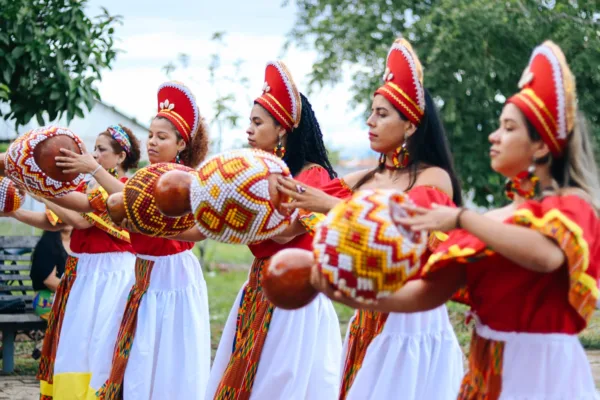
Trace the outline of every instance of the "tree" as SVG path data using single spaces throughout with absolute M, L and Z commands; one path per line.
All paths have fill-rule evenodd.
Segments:
M 113 46 L 114 27 L 121 17 L 110 15 L 107 10 L 92 20 L 83 13 L 87 0 L 0 0 L 0 60 L 0 103 L 8 103 L 9 111 L 0 117 L 14 119 L 17 125 L 27 124 L 35 115 L 40 126 L 44 124 L 44 111 L 50 121 L 60 118 L 66 111 L 68 122 L 75 116 L 83 117 L 83 104 L 90 110 L 100 96 L 93 84 L 100 80 L 102 69 L 111 67 L 117 53 Z
M 502 201 L 502 179 L 489 168 L 487 135 L 494 130 L 505 99 L 517 91 L 517 83 L 534 47 L 547 39 L 557 42 L 562 48 L 577 79 L 579 105 L 590 120 L 596 139 L 600 136 L 600 116 L 596 108 L 600 101 L 600 60 L 600 23 L 596 1 L 507 0 L 501 1 L 475 0 L 435 0 L 414 2 L 405 0 L 297 0 L 298 9 L 297 20 L 288 40 L 305 47 L 313 45 L 318 55 L 310 79 L 312 87 L 340 82 L 342 67 L 350 65 L 353 71 L 353 105 L 369 106 L 372 93 L 380 85 L 388 48 L 396 37 L 403 36 L 411 41 L 424 66 L 424 82 L 440 106 L 458 170 L 465 190 L 475 189 L 475 202 L 482 205 Z

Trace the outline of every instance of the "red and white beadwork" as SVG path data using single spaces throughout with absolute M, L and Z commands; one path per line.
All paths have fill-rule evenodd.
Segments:
M 180 217 L 169 217 L 162 214 L 157 207 L 154 192 L 155 185 L 159 178 L 165 173 L 174 170 L 178 170 L 191 173 L 195 173 L 193 169 L 179 164 L 169 163 L 157 163 L 140 169 L 126 182 L 123 192 L 124 206 L 128 220 L 135 226 L 136 230 L 148 236 L 163 237 L 173 236 L 185 231 L 193 227 L 195 222 L 191 213 Z
M 82 181 L 85 175 L 79 174 L 71 181 L 59 181 L 52 178 L 45 173 L 36 162 L 34 155 L 35 148 L 47 139 L 60 135 L 64 135 L 72 138 L 83 154 L 84 148 L 82 141 L 70 129 L 53 126 L 47 126 L 34 129 L 17 138 L 9 147 L 6 153 L 5 160 L 5 170 L 6 176 L 10 177 L 16 183 L 23 186 L 31 193 L 44 197 L 60 197 L 74 190 Z
M 24 197 L 18 190 L 15 184 L 9 178 L 5 177 L 0 177 L 0 212 L 9 213 L 15 211 L 20 208 L 24 201 Z
M 317 228 L 313 244 L 315 259 L 322 273 L 334 287 L 348 296 L 364 302 L 368 302 L 389 295 L 403 286 L 405 282 L 417 273 L 421 264 L 421 257 L 426 250 L 428 237 L 426 232 L 414 232 L 399 224 L 397 219 L 408 216 L 408 212 L 400 204 L 413 204 L 408 196 L 401 192 L 386 190 L 367 190 L 357 192 L 349 199 L 335 206 Z
M 268 178 L 274 174 L 290 176 L 290 170 L 283 161 L 274 155 L 256 149 L 242 149 L 219 154 L 207 159 L 197 170 L 197 178 L 192 180 L 190 191 L 190 201 L 198 228 L 206 237 L 226 243 L 245 244 L 266 240 L 280 233 L 293 221 L 297 212 L 287 216 L 280 213 L 271 198 Z

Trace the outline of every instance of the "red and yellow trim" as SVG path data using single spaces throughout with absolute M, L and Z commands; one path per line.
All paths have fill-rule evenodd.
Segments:
M 286 130 L 291 131 L 293 128 L 293 120 L 290 115 L 280 103 L 273 96 L 268 93 L 264 93 L 264 94 L 255 100 L 260 104 L 280 123 L 284 126 Z
M 157 115 L 158 116 L 166 118 L 174 124 L 176 125 L 177 130 L 181 133 L 183 138 L 185 142 L 189 143 L 191 135 L 191 129 L 189 125 L 181 115 L 174 111 L 167 109 L 161 109 Z
M 508 102 L 514 103 L 526 116 L 530 122 L 534 125 L 539 134 L 543 136 L 545 142 L 550 146 L 552 153 L 556 155 L 561 153 L 562 149 L 555 136 L 558 129 L 556 122 L 542 100 L 531 89 L 527 88 L 518 93 L 508 100 Z
M 589 267 L 589 246 L 584 237 L 582 228 L 557 209 L 553 209 L 544 214 L 541 218 L 537 218 L 529 209 L 520 209 L 515 212 L 513 220 L 515 224 L 531 228 L 554 240 L 558 244 L 565 254 L 569 273 L 569 303 L 587 323 L 595 310 L 596 302 L 600 294 L 596 280 L 586 272 Z

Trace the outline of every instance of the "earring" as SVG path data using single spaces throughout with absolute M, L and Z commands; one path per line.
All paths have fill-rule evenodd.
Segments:
M 280 136 L 278 140 L 278 144 L 277 145 L 274 149 L 274 154 L 280 158 L 282 158 L 285 156 L 286 150 L 282 143 L 282 137 Z
M 180 157 L 180 152 L 178 151 L 176 156 L 175 161 L 178 164 L 182 163 L 181 162 Z
M 111 168 L 106 171 L 113 176 L 113 177 L 118 178 L 118 172 L 116 168 Z
M 379 164 L 381 167 L 385 166 L 386 159 L 386 155 L 383 153 L 381 153 L 379 157 Z
M 510 200 L 514 200 L 515 194 L 526 199 L 531 199 L 539 194 L 539 178 L 535 174 L 535 164 L 533 163 L 527 170 L 522 172 L 512 179 L 507 181 L 505 188 L 505 194 Z
M 402 145 L 396 149 L 392 157 L 393 164 L 396 169 L 402 169 L 407 167 L 409 162 L 409 153 L 407 147 L 407 139 L 406 136 Z

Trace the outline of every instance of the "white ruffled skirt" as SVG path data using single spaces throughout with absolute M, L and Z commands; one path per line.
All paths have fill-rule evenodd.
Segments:
M 340 373 L 340 363 L 342 344 L 338 318 L 330 300 L 323 295 L 319 295 L 312 303 L 301 309 L 291 311 L 274 308 L 273 314 L 258 366 L 251 393 L 250 399 L 255 400 L 267 399 L 272 400 L 335 400 L 338 396 Z M 206 400 L 213 400 L 216 391 L 230 359 L 236 328 L 236 322 L 243 289 L 241 289 L 231 310 L 222 335 L 212 368 L 207 391 Z
M 400 399 L 407 400 L 446 400 L 456 399 L 463 375 L 463 355 L 449 319 L 446 307 L 442 306 L 430 311 L 408 314 L 390 313 L 380 334 L 375 337 L 367 349 L 362 366 L 358 372 L 348 393 L 347 399 L 358 400 Z M 344 346 L 344 355 L 346 353 L 347 339 Z
M 71 254 L 78 259 L 76 272 L 77 276 L 70 291 L 61 328 L 54 367 L 54 376 L 53 395 L 55 399 L 86 399 L 100 387 L 108 377 L 111 367 L 113 350 L 130 289 L 135 281 L 134 274 L 135 256 L 130 253 Z
M 124 400 L 200 399 L 204 397 L 209 374 L 211 353 L 210 344 L 210 324 L 206 283 L 198 260 L 191 250 L 176 254 L 160 257 L 138 255 L 138 258 L 154 261 L 147 290 L 141 300 L 138 311 L 136 328 L 123 382 Z
M 576 335 L 554 333 L 550 334 L 542 334 L 496 331 L 485 325 L 478 323 L 476 327 L 476 333 L 479 337 L 497 342 L 503 342 L 503 350 L 499 356 L 502 367 L 501 372 L 501 383 L 500 400 L 594 400 L 599 399 L 591 371 L 590 365 L 580 341 Z

